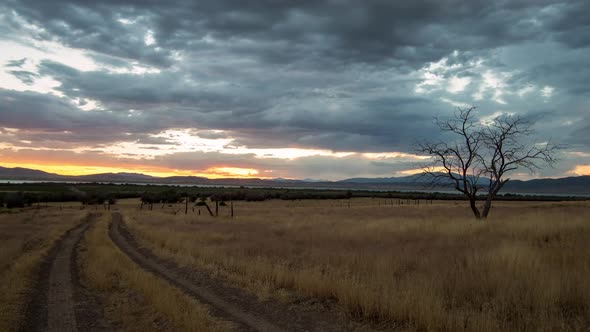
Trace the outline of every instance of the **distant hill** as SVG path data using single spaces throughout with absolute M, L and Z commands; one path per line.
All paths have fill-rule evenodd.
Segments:
M 159 178 L 139 173 L 126 173 L 120 172 L 122 173 L 102 173 L 89 175 L 75 176 L 75 178 L 80 180 L 103 181 L 119 182 L 138 181 L 144 181 L 155 180 Z
M 553 179 L 553 178 L 536 179 L 524 181 L 520 180 L 509 180 L 501 192 L 527 193 L 560 194 L 586 194 L 590 195 L 590 176 L 578 176 L 576 177 L 570 177 Z M 403 187 L 407 190 L 407 186 L 420 190 L 424 189 L 431 179 L 427 175 L 420 174 L 402 177 L 374 178 L 354 178 L 338 181 L 340 183 L 347 183 L 361 185 L 373 185 Z M 439 182 L 438 188 L 452 189 L 452 184 L 450 180 Z M 479 183 L 484 185 L 487 180 L 480 178 Z
M 590 194 L 590 176 L 578 176 L 576 177 L 571 177 L 552 179 L 537 179 L 525 181 L 517 180 L 512 180 L 507 183 L 503 191 L 511 192 L 534 193 L 559 193 L 582 194 Z
M 8 168 L 0 166 L 0 178 L 8 180 L 12 179 L 29 180 L 45 180 L 50 178 L 63 177 L 60 175 L 46 172 L 38 170 L 16 167 L 17 168 Z
M 430 177 L 426 175 L 422 174 L 416 174 L 414 175 L 398 177 L 392 177 L 370 178 L 353 178 L 337 181 L 341 183 L 364 183 L 377 184 L 400 183 L 425 183 L 429 181 Z
M 429 187 L 429 177 L 420 174 L 401 177 L 373 178 L 353 178 L 339 181 L 303 180 L 283 179 L 279 178 L 270 180 L 253 178 L 249 179 L 230 178 L 210 179 L 203 177 L 187 176 L 156 177 L 138 173 L 106 173 L 78 176 L 67 176 L 36 170 L 24 168 L 12 168 L 0 167 L 0 179 L 5 180 L 65 181 L 94 182 L 135 183 L 222 186 L 242 186 L 300 188 L 369 190 L 396 191 L 396 190 L 413 191 L 429 190 L 438 191 L 454 190 L 449 183 L 442 182 L 435 188 Z M 590 176 L 579 176 L 554 179 L 537 179 L 525 181 L 515 180 L 509 181 L 502 192 L 550 194 L 563 194 L 590 195 Z

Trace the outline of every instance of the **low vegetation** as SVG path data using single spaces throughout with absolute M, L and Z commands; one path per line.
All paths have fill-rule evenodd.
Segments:
M 226 218 L 227 211 L 222 210 L 219 218 L 194 214 L 173 214 L 173 209 L 139 211 L 135 205 L 125 211 L 129 227 L 142 243 L 159 255 L 227 279 L 256 293 L 262 298 L 275 297 L 287 302 L 306 297 L 313 297 L 335 302 L 351 316 L 418 330 L 475 330 L 480 331 L 525 330 L 549 331 L 587 329 L 590 325 L 590 227 L 587 217 L 590 213 L 590 204 L 583 202 L 549 203 L 500 202 L 487 223 L 475 222 L 464 202 L 435 202 L 431 205 L 392 205 L 381 199 L 353 199 L 349 209 L 347 200 L 241 202 L 235 205 L 236 218 Z
M 76 184 L 60 183 L 2 183 L 0 187 L 0 207 L 15 208 L 20 208 L 32 206 L 45 206 L 50 202 L 70 203 L 78 202 L 84 205 L 100 205 L 104 204 L 113 205 L 120 199 L 139 198 L 146 204 L 172 204 L 184 201 L 187 197 L 191 203 L 204 200 L 219 201 L 245 201 L 252 202 L 278 199 L 285 200 L 312 200 L 362 198 L 386 198 L 400 200 L 464 200 L 461 195 L 443 192 L 411 192 L 329 189 L 308 189 L 225 187 L 186 187 L 175 185 L 106 184 L 98 183 L 80 183 Z M 573 197 L 506 193 L 497 195 L 496 200 L 509 201 L 580 201 L 588 198 L 571 196 Z M 481 201 L 485 200 L 484 196 L 478 196 L 476 200 Z
M 84 219 L 86 212 L 82 211 L 61 211 L 56 209 L 22 211 L 18 213 L 0 214 L 0 241 L 2 249 L 0 253 L 0 331 L 13 331 L 18 330 L 21 323 L 25 318 L 27 304 L 32 294 L 36 278 L 39 272 L 40 264 L 59 238 L 68 230 Z
M 104 214 L 94 228 L 90 230 L 82 244 L 84 249 L 80 257 L 82 280 L 92 289 L 97 291 L 106 307 L 107 318 L 117 324 L 117 330 L 132 331 L 169 330 L 192 331 L 224 331 L 229 329 L 229 325 L 216 320 L 209 316 L 206 308 L 167 283 L 167 282 L 140 268 L 115 246 L 108 236 L 109 214 Z

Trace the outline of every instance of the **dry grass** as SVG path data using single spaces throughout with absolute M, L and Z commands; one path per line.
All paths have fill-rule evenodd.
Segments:
M 34 283 L 38 273 L 40 264 L 58 239 L 68 230 L 72 228 L 84 218 L 87 212 L 79 211 L 60 211 L 56 209 L 27 209 L 20 213 L 0 214 L 0 241 L 1 245 L 0 256 L 0 331 L 16 331 L 24 318 L 26 306 L 33 289 Z
M 476 330 L 480 331 L 521 330 L 549 331 L 560 330 L 581 330 L 590 326 L 590 203 L 498 203 L 487 223 L 472 221 L 467 207 L 461 202 L 437 202 L 433 205 L 407 206 L 386 206 L 383 200 L 353 199 L 352 209 L 340 201 L 279 201 L 236 204 L 236 219 L 174 214 L 175 209 L 142 211 L 130 207 L 126 212 L 131 230 L 159 254 L 227 278 L 264 296 L 279 296 L 288 302 L 290 291 L 307 296 L 336 300 L 351 316 L 394 322 L 416 330 Z
M 105 214 L 87 234 L 83 244 L 84 248 L 80 257 L 82 281 L 98 292 L 106 306 L 106 312 L 109 319 L 118 325 L 118 330 L 133 331 L 168 330 L 197 331 L 223 331 L 228 329 L 228 325 L 210 317 L 205 307 L 185 295 L 179 290 L 171 286 L 165 281 L 141 269 L 114 245 L 108 235 L 108 227 L 111 215 Z

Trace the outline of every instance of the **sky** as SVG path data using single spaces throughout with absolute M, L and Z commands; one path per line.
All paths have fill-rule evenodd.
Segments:
M 295 1 L 187 0 L 99 1 L 71 0 L 0 0 L 0 166 L 33 168 L 63 174 L 86 174 L 108 172 L 137 172 L 159 176 L 181 175 L 339 180 L 354 177 L 388 177 L 415 174 L 426 159 L 416 154 L 416 143 L 443 139 L 432 120 L 452 116 L 458 107 L 477 106 L 477 117 L 483 121 L 502 114 L 514 114 L 534 122 L 534 143 L 553 142 L 566 146 L 559 154 L 560 163 L 532 174 L 524 171 L 513 174 L 513 179 L 590 175 L 590 33 L 590 2 L 529 0 L 495 1 L 417 0 L 409 1 L 301 0 Z

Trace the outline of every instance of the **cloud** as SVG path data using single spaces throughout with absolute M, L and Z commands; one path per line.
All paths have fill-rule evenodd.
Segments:
M 68 99 L 46 94 L 30 92 L 22 92 L 0 89 L 0 123 L 3 127 L 15 128 L 21 138 L 43 144 L 48 140 L 85 144 L 107 143 L 131 139 L 128 134 L 142 134 L 151 132 L 158 133 L 160 126 L 155 124 L 156 119 L 146 115 L 140 119 L 132 119 L 125 114 L 103 111 L 86 112 L 80 109 Z
M 21 70 L 12 70 L 7 72 L 11 74 L 17 78 L 21 81 L 26 84 L 31 85 L 39 75 L 35 73 L 27 71 Z
M 203 152 L 199 151 L 175 153 L 161 157 L 140 159 L 91 150 L 86 150 L 78 152 L 67 151 L 24 148 L 26 149 L 0 149 L 0 154 L 3 163 L 47 166 L 72 165 L 93 170 L 97 168 L 110 168 L 114 170 L 125 171 L 136 170 L 150 173 L 179 174 L 209 174 L 214 175 L 216 169 L 221 170 L 225 168 L 246 169 L 257 171 L 256 176 L 263 177 L 307 178 L 335 180 L 358 176 L 386 176 L 401 175 L 404 170 L 418 167 L 419 163 L 414 158 L 408 157 L 393 157 L 376 160 L 357 154 L 337 158 L 328 156 L 311 156 L 293 159 L 269 158 L 259 158 L 252 154 L 229 154 L 217 152 Z
M 7 62 L 7 63 L 4 67 L 9 67 L 19 68 L 21 67 L 26 63 L 27 59 L 28 58 L 21 58 L 23 59 L 16 60 L 12 60 Z
M 56 90 L 69 98 L 95 100 L 104 108 L 110 111 L 115 123 L 123 116 L 132 117 L 134 121 L 126 121 L 132 126 L 146 126 L 148 121 L 155 121 L 153 125 L 160 130 L 171 128 L 196 128 L 211 132 L 230 132 L 237 144 L 255 147 L 274 147 L 284 145 L 313 148 L 322 148 L 343 151 L 352 150 L 380 151 L 394 149 L 408 149 L 415 140 L 412 134 L 435 135 L 429 128 L 434 113 L 439 107 L 426 99 L 417 97 L 395 96 L 396 92 L 384 91 L 375 88 L 371 76 L 350 86 L 348 81 L 336 82 L 329 90 L 323 82 L 316 82 L 296 70 L 293 74 L 302 78 L 289 81 L 285 78 L 292 73 L 269 75 L 283 84 L 282 89 L 268 88 L 266 83 L 249 80 L 251 75 L 233 77 L 233 82 L 218 79 L 196 78 L 187 73 L 180 80 L 178 72 L 147 74 L 116 73 L 100 71 L 80 71 L 59 63 L 44 61 L 39 65 L 39 74 L 50 77 L 62 84 Z M 412 89 L 412 81 L 387 78 L 384 83 L 403 91 Z M 285 96 L 284 89 L 294 91 Z
M 49 2 L 38 0 L 12 1 L 6 3 L 23 21 L 16 28 L 33 24 L 42 38 L 53 38 L 73 47 L 90 49 L 102 53 L 136 60 L 164 67 L 172 65 L 175 52 L 199 54 L 222 50 L 259 58 L 265 62 L 284 63 L 303 62 L 339 65 L 360 62 L 368 63 L 396 61 L 413 66 L 436 60 L 455 50 L 486 50 L 508 43 L 514 44 L 527 40 L 554 40 L 575 48 L 588 46 L 588 24 L 581 14 L 588 11 L 588 3 L 581 1 L 564 3 L 553 1 L 513 1 L 509 3 L 491 3 L 483 0 L 471 2 L 422 0 L 409 3 L 340 1 L 310 1 L 262 3 L 253 4 L 234 0 L 198 1 L 179 0 L 166 2 L 146 1 L 101 1 L 61 0 Z M 145 42 L 146 33 L 150 35 L 150 43 Z
M 189 153 L 220 151 L 216 159 L 245 168 L 268 169 L 310 177 L 314 167 L 327 177 L 331 166 L 341 175 L 390 174 L 407 165 L 399 160 L 386 163 L 354 157 L 316 156 L 251 165 L 240 159 L 230 159 L 221 151 L 287 148 L 339 152 L 411 152 L 416 141 L 441 139 L 431 119 L 452 115 L 455 107 L 477 104 L 480 117 L 509 112 L 535 120 L 538 138 L 564 142 L 578 151 L 590 151 L 586 125 L 590 94 L 587 78 L 590 74 L 590 24 L 584 14 L 590 10 L 588 1 L 519 0 L 510 2 L 425 0 L 400 3 L 383 1 L 343 1 L 251 2 L 232 0 L 190 1 L 186 0 L 154 1 L 8 0 L 0 4 L 0 41 L 7 48 L 0 74 L 0 127 L 16 129 L 3 143 L 24 147 L 34 146 L 55 149 L 97 148 L 137 157 L 138 153 L 123 149 L 153 150 L 151 163 L 181 162 L 179 149 Z M 192 147 L 165 136 L 167 132 L 186 132 Z M 567 172 L 570 162 L 554 172 Z M 567 156 L 573 162 L 581 157 Z

